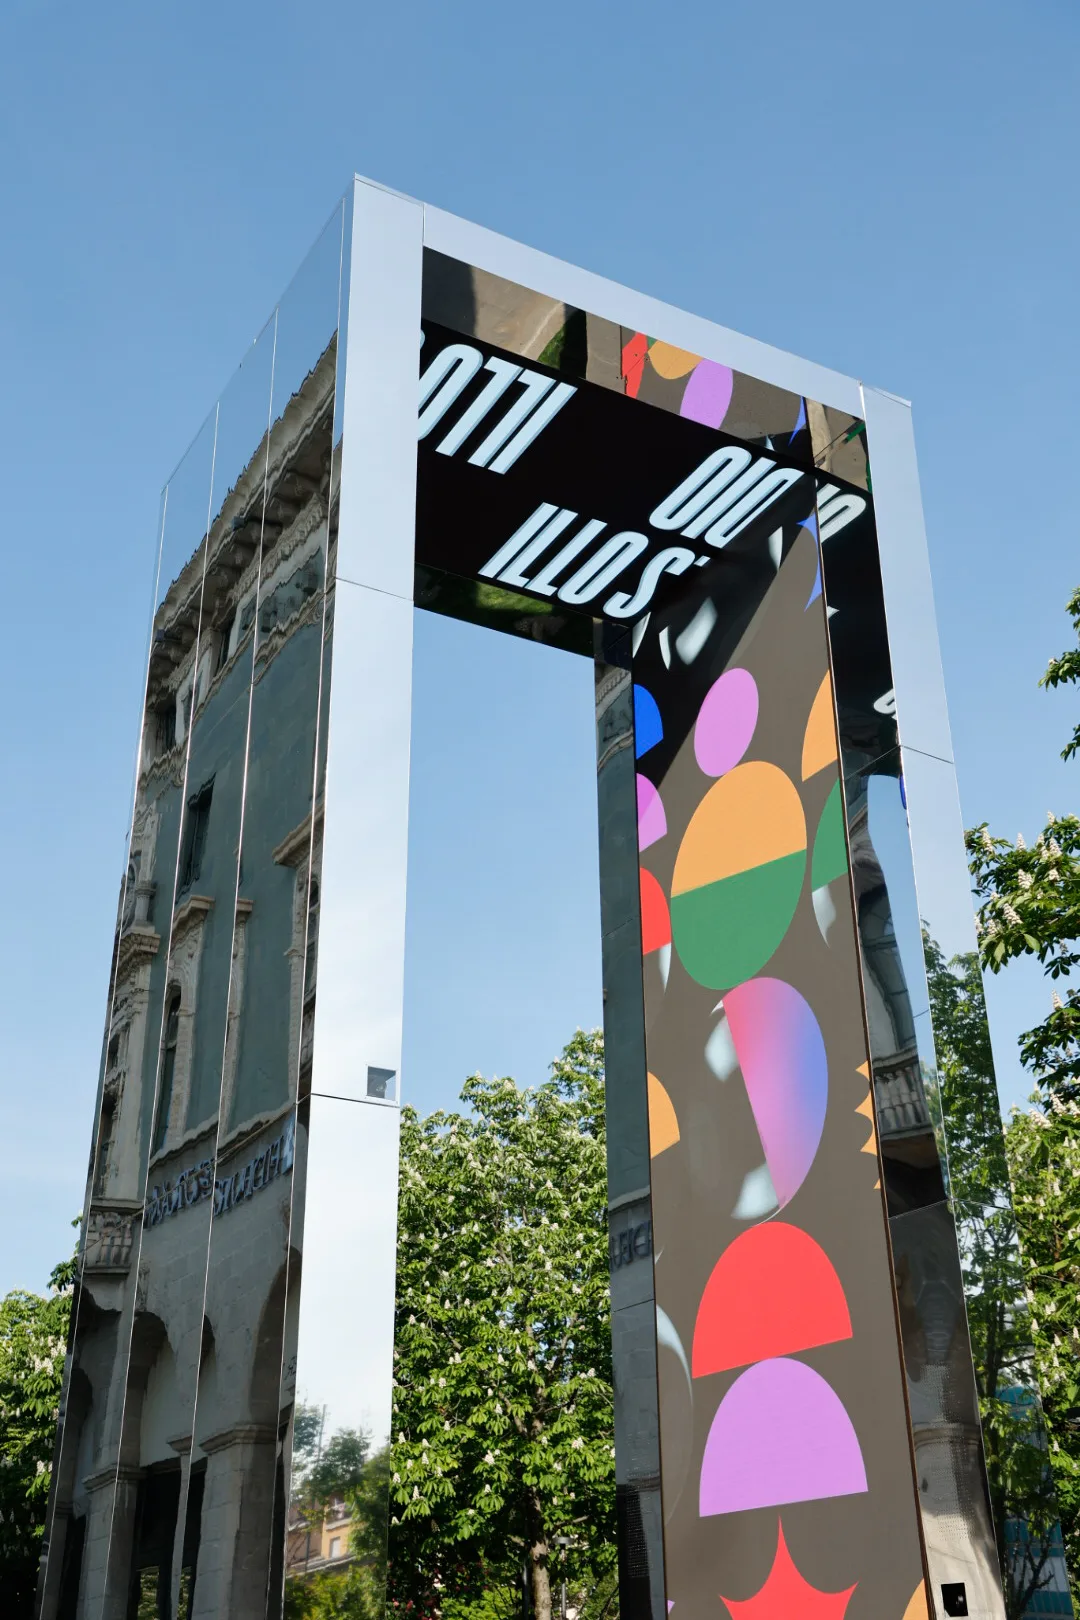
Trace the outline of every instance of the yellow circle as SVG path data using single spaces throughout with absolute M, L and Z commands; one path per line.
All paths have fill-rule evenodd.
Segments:
M 661 377 L 671 380 L 686 376 L 699 362 L 702 357 L 658 340 L 648 351 L 648 358 L 653 368 Z

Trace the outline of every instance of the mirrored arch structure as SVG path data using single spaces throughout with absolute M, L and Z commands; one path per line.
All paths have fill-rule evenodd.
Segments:
M 362 180 L 355 181 L 163 492 L 128 858 L 121 890 L 68 1365 L 38 1596 L 42 1620 L 415 1614 L 775 1617 L 805 1611 L 868 1620 L 1070 1614 L 990 1070 L 940 1052 L 942 971 L 975 943 L 908 404 Z M 1009 1470 L 979 1413 L 1006 1402 L 1029 1467 Z M 957 1130 L 977 1105 L 985 1131 Z

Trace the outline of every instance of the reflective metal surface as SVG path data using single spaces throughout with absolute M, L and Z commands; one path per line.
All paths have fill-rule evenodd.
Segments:
M 80 1274 L 67 1401 L 77 1420 L 64 1425 L 42 1589 L 42 1614 L 83 1616 L 265 1614 L 277 1462 L 285 1256 L 296 1139 L 294 1115 L 311 919 L 307 851 L 292 860 L 288 834 L 306 820 L 309 837 L 320 683 L 341 227 L 341 210 L 329 229 L 331 294 L 314 350 L 287 297 L 250 352 L 167 491 L 131 856 L 120 918 L 99 1132 Z
M 659 1415 L 657 1320 L 655 1298 L 647 1072 L 641 958 L 641 920 L 632 680 L 629 670 L 600 660 L 596 662 L 597 779 L 603 949 L 608 1182 L 611 1253 L 611 1317 L 617 1507 L 619 1513 L 620 1613 L 661 1620 L 666 1613 Z
M 356 183 L 165 490 L 129 862 L 122 889 L 40 1612 L 57 1620 L 227 1614 L 279 1620 L 326 1600 L 344 1614 L 381 1614 L 389 1530 L 408 1559 L 420 1558 L 411 1495 L 401 1496 L 417 1435 L 392 1429 L 399 1103 L 418 1082 L 403 1040 L 415 606 L 540 644 L 527 650 L 550 670 L 570 652 L 582 677 L 582 725 L 596 723 L 603 955 L 612 1370 L 611 1502 L 601 1492 L 587 1514 L 612 1579 L 617 1525 L 620 1613 L 660 1620 L 672 1600 L 759 1591 L 782 1552 L 821 1594 L 849 1581 L 848 1562 L 876 1537 L 872 1573 L 860 1573 L 848 1620 L 946 1612 L 943 1590 L 963 1583 L 969 1614 L 1070 1613 L 1027 1329 L 980 988 L 908 407 L 889 397 L 365 182 Z M 686 1256 L 716 1260 L 726 1222 L 771 1232 L 765 1185 L 743 1177 L 748 1204 L 715 1212 L 742 1126 L 722 1034 L 683 1064 L 692 1014 L 667 1026 L 672 984 L 693 999 L 683 955 L 657 940 L 655 896 L 636 879 L 635 808 L 659 825 L 633 765 L 654 717 L 632 719 L 628 670 L 664 694 L 662 722 L 687 750 L 700 672 L 725 673 L 756 613 L 805 585 L 798 630 L 775 635 L 777 666 L 790 683 L 805 626 L 826 624 L 838 726 L 842 863 L 805 893 L 796 949 L 748 973 L 794 980 L 841 956 L 847 989 L 826 1018 L 847 1069 L 864 1015 L 873 1093 L 845 1121 L 857 1171 L 888 1216 L 893 1293 L 868 1225 L 835 1234 L 809 1187 L 807 1221 L 822 1217 L 852 1304 L 854 1341 L 877 1346 L 857 1375 L 843 1372 L 841 1341 L 796 1352 L 842 1384 L 871 1482 L 869 1490 L 784 1507 L 778 1546 L 773 1509 L 708 1513 Z M 666 907 L 695 774 L 671 762 L 661 784 L 663 832 L 642 846 Z M 544 1552 L 553 1578 L 590 1567 L 578 1529 Z M 582 1274 L 588 1318 L 607 1346 L 606 1275 Z M 802 773 L 810 823 L 826 774 Z M 657 1098 L 698 1121 L 681 1139 Z M 700 1208 L 692 1203 L 701 1158 L 714 1149 Z M 425 991 L 412 992 L 413 1029 L 426 1027 Z M 907 1379 L 890 1374 L 898 1324 Z M 813 692 L 787 692 L 785 725 Z M 540 853 L 518 851 L 535 885 Z

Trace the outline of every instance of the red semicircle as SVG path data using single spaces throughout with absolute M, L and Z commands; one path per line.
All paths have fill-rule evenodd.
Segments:
M 668 902 L 659 881 L 648 869 L 641 867 L 640 872 L 640 888 L 642 951 L 644 956 L 671 943 L 672 936 Z
M 692 1348 L 692 1374 L 696 1378 L 852 1337 L 850 1314 L 842 1286 L 829 1257 L 811 1236 L 792 1224 L 772 1220 L 747 1231 L 730 1244 L 715 1264 L 698 1308 Z

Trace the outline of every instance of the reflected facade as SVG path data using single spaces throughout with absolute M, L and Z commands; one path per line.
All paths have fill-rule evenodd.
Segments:
M 665 307 L 408 200 L 357 181 L 164 490 L 129 858 L 120 897 L 81 1253 L 39 1597 L 42 1620 L 415 1614 L 665 1617 L 671 1607 L 790 1614 L 829 1601 L 853 1619 L 1070 1614 L 986 1039 L 959 1047 L 951 1013 L 975 949 L 908 411 L 889 397 Z M 422 865 L 448 873 L 469 860 L 468 774 L 429 770 L 424 651 L 439 621 L 456 620 L 442 666 L 452 671 L 495 658 L 487 683 L 522 695 L 509 719 L 484 722 L 478 696 L 440 710 L 442 732 L 505 768 L 473 888 L 435 911 Z M 501 962 L 459 944 L 451 996 L 432 947 L 447 916 L 475 905 L 499 919 Z M 484 1046 L 499 1081 L 440 1070 L 440 1023 Z M 555 854 L 555 817 L 529 822 L 551 779 L 564 771 L 578 855 Z M 557 1047 L 522 1059 L 515 1089 L 490 1032 L 554 1044 L 544 1008 L 566 1008 Z M 574 1023 L 603 1024 L 543 1081 Z

